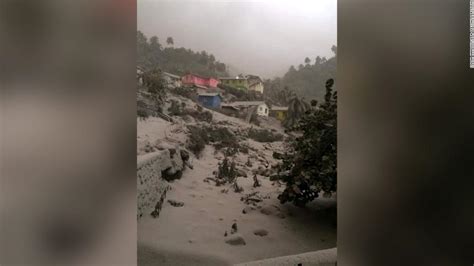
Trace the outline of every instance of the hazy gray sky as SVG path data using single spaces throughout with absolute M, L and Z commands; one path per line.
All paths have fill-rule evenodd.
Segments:
M 268 78 L 284 74 L 290 65 L 296 65 L 303 63 L 305 56 L 313 60 L 318 55 L 328 57 L 332 56 L 331 46 L 337 43 L 337 0 L 275 0 L 241 1 L 207 0 L 202 1 L 178 0 L 171 1 L 159 0 L 138 0 L 138 29 L 145 33 L 148 37 L 155 35 L 159 37 L 161 44 L 165 43 L 166 37 L 170 36 L 174 38 L 175 47 L 184 47 L 199 51 L 204 50 L 215 55 L 217 59 L 236 68 L 244 73 L 255 74 Z

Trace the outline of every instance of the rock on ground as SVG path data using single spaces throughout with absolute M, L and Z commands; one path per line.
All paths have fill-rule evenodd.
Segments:
M 246 245 L 246 243 L 244 239 L 241 235 L 236 234 L 232 236 L 225 240 L 226 243 L 230 245 Z
M 268 235 L 268 231 L 264 229 L 257 229 L 256 231 L 255 229 L 253 233 L 258 236 L 264 236 Z
M 169 204 L 175 207 L 181 207 L 185 205 L 183 204 L 185 203 L 174 200 L 168 200 L 168 203 L 171 203 Z

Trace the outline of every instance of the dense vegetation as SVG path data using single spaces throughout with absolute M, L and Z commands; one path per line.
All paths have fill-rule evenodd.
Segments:
M 291 66 L 287 72 L 283 77 L 265 81 L 265 96 L 277 102 L 284 103 L 280 97 L 283 90 L 290 90 L 295 92 L 300 97 L 304 97 L 308 99 L 313 99 L 322 100 L 324 96 L 325 90 L 323 85 L 325 81 L 336 76 L 337 56 L 337 47 L 333 46 L 331 49 L 334 54 L 334 56 L 328 59 L 318 56 L 312 61 L 309 57 L 305 58 L 304 63 L 300 64 L 297 68 L 295 66 Z
M 248 91 L 240 89 L 220 83 L 218 86 L 226 95 L 232 95 L 234 98 L 231 100 L 238 101 L 262 101 L 263 99 L 261 94 L 255 91 Z
M 161 71 L 157 69 L 153 69 L 142 73 L 137 78 L 137 116 L 144 119 L 150 116 L 154 116 L 162 112 L 161 107 L 166 97 L 166 91 L 165 86 L 162 79 Z M 147 93 L 146 95 L 142 95 L 142 93 Z
M 216 150 L 221 150 L 225 156 L 232 156 L 239 152 L 248 153 L 248 147 L 242 145 L 237 137 L 231 130 L 226 127 L 222 127 L 215 125 L 211 126 L 203 125 L 187 125 L 188 131 L 189 140 L 188 138 L 187 148 L 192 152 L 199 158 L 206 145 L 212 144 Z
M 286 183 L 286 187 L 282 194 L 278 197 L 281 203 L 292 202 L 299 206 L 303 206 L 308 202 L 316 198 L 321 191 L 327 194 L 335 192 L 337 188 L 337 151 L 336 147 L 337 135 L 337 92 L 332 89 L 335 80 L 331 79 L 326 82 L 326 92 L 324 103 L 318 106 L 316 101 L 311 101 L 312 108 L 304 115 L 296 126 L 296 129 L 302 132 L 302 136 L 296 138 L 292 144 L 293 150 L 282 156 L 283 162 L 280 168 L 280 179 Z
M 137 65 L 143 69 L 148 69 L 159 68 L 164 71 L 179 75 L 183 75 L 189 72 L 205 76 L 211 76 L 215 77 L 224 76 L 228 76 L 227 69 L 225 64 L 216 60 L 215 56 L 205 51 L 200 52 L 196 52 L 189 49 L 174 47 L 175 42 L 172 37 L 168 37 L 166 41 L 168 47 L 164 47 L 159 41 L 158 37 L 154 36 L 149 39 L 141 32 L 137 30 Z
M 272 132 L 272 131 L 265 129 L 257 129 L 251 128 L 248 133 L 248 137 L 258 142 L 263 142 L 263 143 L 267 142 L 271 142 L 282 141 L 285 137 L 281 134 Z

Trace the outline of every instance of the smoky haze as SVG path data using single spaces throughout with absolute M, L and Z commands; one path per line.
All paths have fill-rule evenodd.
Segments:
M 174 38 L 174 47 L 183 47 L 198 51 L 204 50 L 215 55 L 216 59 L 230 66 L 230 71 L 232 75 L 240 73 L 260 75 L 265 78 L 271 78 L 283 75 L 291 65 L 297 66 L 304 63 L 305 57 L 309 57 L 313 63 L 316 56 L 332 57 L 331 46 L 337 44 L 337 3 L 335 0 L 265 1 L 252 2 L 206 1 L 180 1 L 138 0 L 137 5 L 138 9 L 137 26 L 147 37 L 158 36 L 161 44 L 166 46 L 166 38 L 170 36 Z

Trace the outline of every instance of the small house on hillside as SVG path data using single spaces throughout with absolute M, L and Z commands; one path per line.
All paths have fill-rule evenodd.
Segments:
M 263 94 L 264 88 L 262 79 L 258 76 L 252 75 L 247 75 L 246 77 L 248 81 L 249 87 L 248 86 L 249 91 L 255 91 L 260 93 Z
M 215 109 L 217 109 L 221 107 L 221 103 L 222 99 L 220 94 L 218 93 L 201 93 L 199 94 L 198 95 L 198 102 L 205 107 Z
M 246 78 L 242 77 L 234 77 L 236 78 L 230 77 L 225 77 L 219 79 L 222 84 L 238 89 L 243 90 L 248 90 L 249 86 L 248 81 Z
M 228 109 L 233 109 L 242 111 L 246 111 L 250 109 L 251 108 L 256 108 L 256 111 L 257 115 L 262 116 L 268 116 L 269 114 L 269 110 L 268 105 L 264 104 L 266 103 L 262 101 L 237 101 L 231 103 L 223 104 L 222 107 L 224 107 Z
M 242 76 L 238 76 L 234 78 L 230 77 L 222 78 L 220 78 L 221 83 L 225 85 L 233 87 L 237 89 L 248 91 L 255 91 L 260 93 L 263 94 L 264 89 L 263 82 L 261 78 L 255 75 L 248 75 L 244 77 Z
M 211 77 L 206 77 L 190 73 L 182 77 L 182 84 L 186 86 L 203 86 L 209 88 L 216 88 L 219 83 L 219 80 Z
M 165 83 L 168 87 L 176 88 L 182 86 L 181 77 L 177 75 L 172 74 L 167 72 L 162 72 L 162 76 Z
M 280 121 L 282 121 L 286 119 L 288 111 L 288 107 L 272 106 L 270 110 L 270 116 L 274 117 Z

